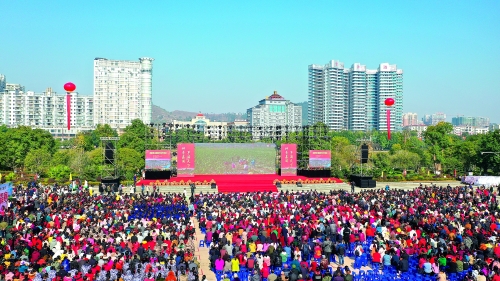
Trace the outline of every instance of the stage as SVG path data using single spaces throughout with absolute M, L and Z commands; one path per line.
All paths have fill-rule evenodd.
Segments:
M 294 184 L 298 181 L 305 183 L 343 183 L 340 179 L 331 177 L 327 178 L 311 178 L 303 176 L 282 176 L 275 174 L 235 174 L 233 175 L 197 175 L 193 177 L 173 177 L 167 180 L 160 180 L 156 179 L 148 180 L 140 180 L 137 182 L 137 186 L 143 185 L 152 185 L 156 184 L 163 185 L 179 185 L 179 187 L 186 186 L 190 183 L 201 185 L 209 185 L 214 182 L 217 186 L 218 192 L 224 193 L 235 192 L 264 192 L 269 191 L 276 192 L 278 190 L 275 184 L 278 181 L 284 184 Z

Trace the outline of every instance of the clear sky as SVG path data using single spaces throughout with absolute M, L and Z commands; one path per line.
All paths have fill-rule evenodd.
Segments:
M 287 99 L 297 102 L 307 101 L 307 68 L 309 64 L 323 64 L 332 59 L 343 61 L 348 66 L 356 62 L 366 64 L 368 68 L 377 68 L 379 63 L 389 62 L 404 70 L 404 111 L 421 114 L 442 111 L 450 117 L 459 114 L 490 117 L 493 122 L 500 122 L 500 0 L 484 1 L 279 1 L 77 1 L 0 1 L 1 20 L 0 71 L 10 83 L 21 83 L 29 90 L 43 92 L 48 86 L 62 93 L 64 82 L 71 81 L 77 85 L 77 92 L 92 95 L 93 58 L 100 57 L 112 59 L 133 60 L 146 56 L 155 58 L 153 74 L 153 103 L 169 110 L 175 109 L 207 112 L 242 112 L 276 90 Z

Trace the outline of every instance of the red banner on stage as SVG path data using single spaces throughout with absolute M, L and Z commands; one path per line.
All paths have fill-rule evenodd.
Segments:
M 295 144 L 281 144 L 281 175 L 284 176 L 296 176 L 297 174 L 297 145 Z
M 177 145 L 177 177 L 194 177 L 195 159 L 195 145 L 191 143 L 187 144 L 182 143 Z

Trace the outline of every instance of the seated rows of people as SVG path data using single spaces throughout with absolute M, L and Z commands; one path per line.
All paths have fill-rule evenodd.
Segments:
M 68 192 L 66 187 L 42 187 L 25 189 L 17 188 L 13 190 L 12 198 L 7 207 L 0 210 L 0 274 L 7 280 L 51 280 L 94 280 L 98 281 L 117 280 L 121 281 L 150 280 L 199 280 L 198 271 L 200 264 L 194 256 L 194 238 L 195 228 L 188 211 L 186 198 L 181 194 L 156 194 L 152 196 L 112 194 L 108 195 L 90 194 L 86 189 L 73 193 Z
M 488 276 L 497 278 L 498 261 L 500 257 L 500 246 L 496 240 L 500 225 L 498 218 L 498 206 L 494 192 L 483 187 L 475 188 L 469 186 L 449 187 L 432 186 L 418 186 L 412 190 L 371 190 L 353 194 L 343 191 L 332 191 L 328 193 L 312 191 L 265 193 L 201 194 L 194 199 L 201 228 L 206 232 L 205 242 L 210 248 L 210 259 L 213 270 L 233 273 L 243 266 L 248 269 L 257 268 L 261 271 L 265 267 L 281 270 L 286 266 L 291 268 L 292 263 L 307 264 L 309 274 L 316 271 L 315 265 L 327 272 L 326 268 L 321 268 L 321 260 L 324 264 L 335 261 L 340 265 L 344 265 L 344 257 L 365 255 L 372 262 L 386 268 L 432 275 L 441 273 L 440 277 L 460 271 L 460 266 L 454 266 L 462 260 L 462 270 L 468 271 L 467 266 L 463 267 L 463 260 L 470 266 L 480 267 L 475 277 L 481 276 L 480 272 Z M 406 257 L 422 256 L 417 263 L 408 263 Z M 439 266 L 432 266 L 436 261 L 444 257 Z M 434 269 L 430 273 L 428 263 Z

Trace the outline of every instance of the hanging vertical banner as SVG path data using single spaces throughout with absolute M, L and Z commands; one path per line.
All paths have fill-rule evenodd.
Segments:
M 7 184 L 1 184 L 0 187 L 0 210 L 6 210 L 6 209 L 8 206 L 8 198 L 9 196 L 12 192 L 12 185 L 9 183 L 5 183 Z
M 74 84 L 75 83 L 69 82 L 65 84 L 64 83 L 64 88 L 67 93 L 66 98 L 67 108 L 66 106 L 67 112 L 67 129 L 70 130 L 71 128 L 71 93 L 76 90 L 76 85 Z
M 177 145 L 177 177 L 194 177 L 195 159 L 195 145 L 192 143 L 182 143 Z
M 71 128 L 71 95 L 69 92 L 66 96 L 67 110 L 67 129 L 70 130 Z
M 297 145 L 295 144 L 282 144 L 281 147 L 281 175 L 284 176 L 296 176 L 297 174 Z

